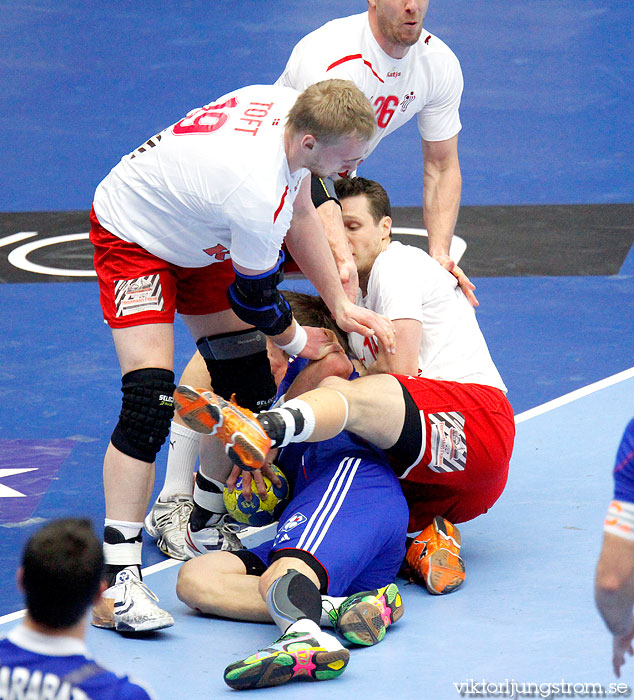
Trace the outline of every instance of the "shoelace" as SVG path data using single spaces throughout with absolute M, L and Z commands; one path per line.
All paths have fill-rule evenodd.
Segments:
M 185 525 L 188 521 L 193 505 L 192 501 L 184 500 L 179 503 L 176 507 L 169 511 L 164 513 L 156 518 L 156 523 L 159 528 L 163 528 L 168 524 L 174 523 L 179 528 Z
M 326 613 L 333 624 L 334 625 L 337 621 L 339 617 L 339 608 L 334 606 L 332 602 L 327 599 L 322 599 L 322 611 Z
M 158 597 L 150 590 L 144 582 L 139 579 L 132 577 L 128 582 L 127 580 L 126 585 L 134 585 L 138 587 L 150 598 L 155 602 L 159 601 Z

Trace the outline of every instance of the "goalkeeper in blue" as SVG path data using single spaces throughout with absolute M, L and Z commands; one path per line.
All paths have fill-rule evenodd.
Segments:
M 318 443 L 295 443 L 281 450 L 274 460 L 294 486 L 293 497 L 282 514 L 275 539 L 252 550 L 216 551 L 186 562 L 178 573 L 177 594 L 184 603 L 201 612 L 235 619 L 276 623 L 283 634 L 276 642 L 227 667 L 224 676 L 226 683 L 237 690 L 279 685 L 296 679 L 327 680 L 340 676 L 350 659 L 349 644 L 368 646 L 383 640 L 387 628 L 403 615 L 402 599 L 394 581 L 405 555 L 408 510 L 398 479 L 390 468 L 384 452 L 362 439 L 345 432 L 331 440 Z M 319 362 L 292 361 L 279 392 L 295 393 L 331 374 L 348 377 L 353 366 L 345 353 L 332 353 Z M 335 634 L 322 630 L 322 626 L 334 627 Z M 325 327 L 326 318 L 314 323 Z M 276 358 L 271 358 L 275 370 Z

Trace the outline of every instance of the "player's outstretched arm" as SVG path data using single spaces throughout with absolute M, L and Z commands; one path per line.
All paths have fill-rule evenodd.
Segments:
M 598 609 L 605 623 L 613 636 L 613 665 L 616 675 L 620 677 L 620 668 L 624 664 L 626 653 L 632 655 L 632 640 L 634 636 L 634 620 L 632 614 L 634 603 L 634 542 L 607 532 L 604 535 L 603 545 L 597 566 L 595 581 L 595 598 Z

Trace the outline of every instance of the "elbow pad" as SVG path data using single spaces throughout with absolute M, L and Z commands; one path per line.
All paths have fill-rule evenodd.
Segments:
M 316 175 L 311 175 L 311 198 L 314 206 L 317 208 L 328 201 L 333 201 L 341 207 L 341 205 L 335 191 L 334 180 L 330 177 L 325 177 L 323 178 Z
M 231 307 L 235 314 L 243 321 L 256 327 L 267 335 L 279 335 L 291 325 L 293 317 L 290 306 L 276 287 L 283 279 L 282 267 L 284 260 L 284 255 L 281 251 L 278 261 L 274 268 L 260 275 L 246 276 L 236 271 L 235 280 L 229 287 L 228 296 Z

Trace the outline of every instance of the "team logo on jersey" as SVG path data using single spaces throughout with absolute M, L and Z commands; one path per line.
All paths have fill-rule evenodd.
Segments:
M 279 533 L 288 532 L 307 521 L 307 518 L 301 513 L 297 512 L 292 516 L 285 521 L 284 525 L 280 528 Z
M 467 456 L 467 447 L 464 429 L 465 421 L 464 415 L 458 412 L 444 412 L 428 415 L 431 428 L 431 460 L 428 466 L 432 471 L 439 472 L 461 471 L 465 469 Z
M 387 77 L 390 78 L 394 78 L 394 79 L 399 77 L 403 74 L 401 72 L 397 71 L 394 70 L 387 73 Z
M 115 301 L 117 317 L 125 316 L 146 311 L 163 311 L 164 305 L 159 273 L 130 280 L 115 280 Z
M 409 105 L 414 99 L 415 101 L 415 96 L 413 91 L 412 91 L 408 93 L 407 93 L 400 104 L 401 110 L 403 112 L 405 112 Z
M 226 258 L 228 258 L 230 254 L 229 250 L 225 247 L 220 244 L 216 244 L 216 245 L 210 248 L 203 250 L 206 254 L 214 258 L 218 261 L 224 262 Z

